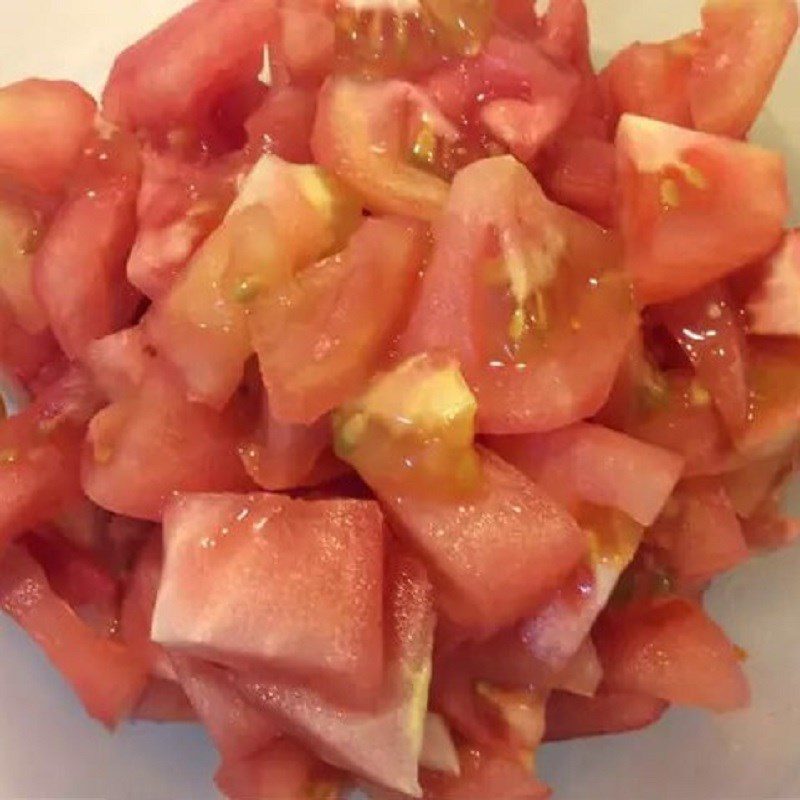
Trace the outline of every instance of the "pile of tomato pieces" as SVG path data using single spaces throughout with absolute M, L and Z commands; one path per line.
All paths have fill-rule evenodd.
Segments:
M 712 580 L 760 551 L 787 545 L 800 533 L 800 522 L 782 516 L 780 495 L 794 468 L 800 426 L 800 231 L 785 230 L 789 204 L 784 158 L 746 140 L 798 26 L 795 0 L 706 0 L 699 30 L 668 42 L 632 44 L 595 72 L 584 0 L 551 0 L 546 14 L 528 0 L 386 0 L 367 7 L 354 0 L 199 0 L 118 57 L 99 103 L 70 82 L 29 80 L 0 89 L 0 358 L 6 415 L 0 424 L 0 604 L 45 652 L 93 716 L 111 729 L 127 718 L 203 723 L 221 755 L 218 786 L 232 800 L 331 800 L 356 786 L 376 798 L 413 796 L 436 800 L 547 797 L 532 767 L 541 742 L 633 730 L 655 722 L 671 704 L 728 712 L 749 702 L 742 652 L 705 613 L 702 596 Z

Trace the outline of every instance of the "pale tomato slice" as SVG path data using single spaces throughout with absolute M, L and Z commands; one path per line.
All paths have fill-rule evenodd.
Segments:
M 779 243 L 788 209 L 785 162 L 780 155 L 757 146 L 689 130 L 627 113 L 620 121 L 616 138 L 621 202 L 620 219 L 627 265 L 633 275 L 638 299 L 642 305 L 670 300 L 687 294 L 765 256 Z

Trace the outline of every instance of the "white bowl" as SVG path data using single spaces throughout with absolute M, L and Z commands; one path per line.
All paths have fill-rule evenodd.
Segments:
M 685 710 L 672 711 L 660 723 L 646 732 L 545 747 L 541 756 L 541 773 L 555 787 L 557 800 L 761 800 L 800 796 L 800 548 L 755 560 L 720 582 L 711 594 L 711 610 L 738 643 L 750 653 L 747 670 L 753 685 L 754 703 L 749 711 L 721 717 Z M 0 799 L 205 800 L 216 797 L 211 782 L 217 759 L 201 732 L 191 726 L 130 725 L 111 737 L 87 718 L 32 644 L 4 618 L 0 623 Z M 32 75 L 74 78 L 97 93 L 116 52 L 184 4 L 181 0 L 23 0 L 2 0 L 0 84 Z M 700 0 L 589 0 L 598 62 L 633 39 L 657 40 L 696 26 Z M 756 139 L 788 154 L 795 196 L 800 198 L 800 48 L 797 44 L 754 134 Z

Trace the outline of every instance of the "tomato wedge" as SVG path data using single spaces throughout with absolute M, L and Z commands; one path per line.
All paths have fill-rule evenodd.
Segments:
M 781 336 L 800 336 L 800 249 L 800 229 L 787 232 L 778 250 L 770 256 L 764 267 L 760 282 L 747 300 L 746 308 L 749 331 L 754 334 Z
M 706 0 L 702 10 L 703 28 L 701 40 L 703 46 L 693 59 L 688 84 L 690 106 L 695 126 L 700 130 L 739 138 L 746 134 L 760 112 L 796 32 L 798 24 L 798 9 L 795 0 Z
M 352 238 L 343 252 L 308 268 L 253 305 L 248 321 L 273 416 L 281 422 L 311 424 L 359 391 L 387 353 L 392 337 L 402 326 L 421 265 L 425 241 L 421 227 L 411 222 L 393 218 L 366 220 Z
M 749 703 L 749 688 L 734 647 L 721 630 L 694 602 L 676 597 L 665 597 L 647 600 L 635 601 L 629 606 L 606 614 L 597 632 L 595 640 L 603 664 L 606 686 L 613 691 L 640 693 L 680 705 L 696 706 L 720 712 L 742 708 Z
M 629 281 L 620 268 L 615 237 L 584 218 L 549 202 L 526 168 L 509 156 L 476 162 L 463 170 L 455 180 L 445 215 L 435 229 L 435 249 L 400 348 L 407 353 L 441 350 L 456 356 L 479 402 L 478 419 L 480 432 L 504 434 L 553 430 L 596 413 L 607 398 L 636 323 Z
M 683 470 L 683 460 L 674 454 L 595 424 L 579 423 L 549 434 L 491 438 L 488 444 L 510 463 L 517 467 L 569 507 L 574 508 L 581 502 L 613 507 L 628 514 L 640 524 L 651 525 L 670 495 Z
M 76 692 L 90 715 L 109 727 L 113 727 L 132 710 L 145 685 L 146 669 L 125 646 L 95 632 L 75 614 L 67 604 L 51 590 L 43 570 L 23 548 L 13 546 L 6 551 L 0 564 L 0 607 L 25 629 Z
M 160 135 L 206 117 L 216 101 L 229 90 L 258 75 L 263 61 L 263 47 L 276 28 L 276 0 L 199 0 L 181 11 L 143 39 L 126 50 L 116 60 L 103 93 L 103 112 L 110 121 L 122 127 L 147 130 Z
M 731 431 L 737 431 L 744 426 L 748 410 L 749 396 L 746 373 L 746 347 L 743 317 L 725 284 L 712 284 L 690 295 L 658 308 L 654 314 L 664 323 L 693 365 L 699 384 L 709 391 L 720 414 Z
M 62 191 L 86 140 L 90 135 L 96 111 L 94 100 L 79 86 L 71 82 L 30 79 L 0 88 L 0 177 L 28 189 L 45 194 L 56 194 Z
M 752 145 L 692 131 L 626 113 L 620 121 L 616 140 L 621 197 L 620 216 L 626 261 L 634 279 L 638 300 L 642 305 L 670 300 L 687 294 L 767 255 L 779 243 L 788 209 L 785 163 L 780 155 Z
M 429 221 L 436 218 L 446 202 L 448 185 L 441 177 L 413 163 L 413 138 L 407 132 L 424 121 L 432 135 L 455 141 L 459 133 L 442 115 L 424 92 L 412 84 L 396 81 L 370 83 L 346 77 L 334 77 L 327 80 L 319 94 L 316 120 L 312 138 L 312 150 L 317 162 L 329 169 L 364 197 L 371 211 L 405 215 Z

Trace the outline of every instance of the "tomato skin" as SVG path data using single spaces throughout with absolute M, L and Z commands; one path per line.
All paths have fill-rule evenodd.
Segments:
M 66 603 L 53 592 L 42 569 L 23 548 L 12 546 L 5 553 L 0 566 L 0 607 L 24 628 L 76 692 L 90 715 L 112 729 L 133 708 L 146 683 L 146 670 L 130 651 L 119 643 L 98 634 L 79 618 Z
M 406 126 L 400 116 L 405 106 L 419 107 L 422 113 L 427 112 L 439 132 L 454 137 L 455 133 L 423 92 L 411 84 L 395 81 L 368 83 L 345 77 L 332 77 L 325 82 L 319 94 L 316 119 L 311 141 L 312 151 L 318 163 L 328 168 L 365 198 L 368 208 L 375 212 L 404 215 L 428 221 L 437 217 L 447 200 L 448 184 L 437 176 L 410 163 L 410 145 L 405 141 Z
M 96 110 L 95 101 L 82 89 L 72 82 L 28 79 L 0 89 L 0 176 L 31 190 L 45 194 L 57 194 L 61 192 L 91 130 Z
M 634 277 L 637 299 L 644 305 L 671 300 L 690 293 L 768 254 L 780 240 L 788 208 L 785 165 L 782 156 L 757 147 L 627 114 L 620 121 L 616 139 L 620 193 L 620 219 L 628 268 Z
M 158 368 L 152 368 L 137 392 L 112 404 L 95 416 L 90 425 L 81 460 L 81 484 L 85 493 L 103 508 L 132 517 L 159 521 L 167 499 L 175 491 L 231 490 L 246 489 L 252 486 L 243 469 L 236 448 L 242 432 L 236 403 L 220 414 L 201 405 L 188 402 L 180 385 Z
M 711 284 L 690 295 L 658 308 L 655 312 L 656 317 L 662 321 L 691 361 L 699 381 L 710 393 L 721 416 L 730 430 L 735 432 L 744 426 L 748 409 L 749 395 L 746 374 L 746 358 L 747 354 L 743 318 L 730 292 L 724 284 Z
M 703 25 L 702 38 L 703 46 L 693 60 L 688 86 L 692 117 L 698 130 L 739 138 L 746 134 L 760 111 L 797 30 L 798 24 L 798 5 L 792 0 L 706 0 L 702 10 Z
M 209 112 L 215 101 L 229 89 L 257 76 L 263 62 L 263 47 L 276 28 L 276 3 L 272 0 L 199 0 L 172 17 L 159 28 L 118 56 L 103 93 L 103 112 L 110 121 L 122 127 L 165 133 L 203 118 Z M 214 37 L 207 36 L 209 29 L 214 31 Z
M 620 509 L 644 526 L 652 524 L 675 486 L 683 470 L 683 460 L 676 455 L 598 425 L 579 423 L 573 426 L 547 434 L 512 437 L 491 437 L 488 444 L 509 462 L 517 467 L 569 507 L 574 507 L 576 500 Z
M 425 240 L 421 225 L 401 219 L 388 217 L 367 219 L 350 240 L 344 252 L 310 267 L 277 288 L 251 312 L 248 321 L 274 418 L 283 423 L 310 425 L 358 392 L 365 384 L 387 353 L 391 338 L 402 324 L 422 262 Z
M 197 717 L 182 688 L 173 681 L 150 678 L 131 715 L 131 719 L 163 723 L 174 723 L 197 722 Z
M 657 697 L 679 705 L 697 706 L 719 712 L 742 708 L 749 703 L 749 688 L 734 648 L 717 625 L 710 620 L 699 606 L 691 601 L 675 597 L 635 601 L 622 609 L 607 612 L 598 627 L 595 642 L 603 664 L 606 686 L 613 691 L 639 693 Z
M 669 707 L 668 702 L 644 695 L 619 693 L 602 690 L 596 697 L 581 697 L 574 694 L 559 691 L 550 695 L 546 709 L 547 718 L 545 741 L 561 741 L 592 736 L 621 733 L 641 729 L 657 722 Z
M 60 208 L 34 259 L 34 287 L 48 317 L 52 330 L 62 349 L 71 358 L 78 358 L 89 342 L 128 324 L 135 311 L 140 296 L 126 280 L 125 263 L 135 236 L 135 208 L 140 178 L 140 162 L 137 142 L 126 135 L 113 133 L 110 138 L 98 135 L 85 149 L 72 181 L 70 196 Z
M 464 628 L 486 635 L 514 622 L 533 609 L 574 567 L 586 547 L 586 539 L 572 518 L 533 483 L 488 450 L 480 450 L 482 477 L 474 496 L 450 498 L 427 497 L 399 493 L 395 484 L 386 487 L 373 483 L 372 487 L 391 516 L 397 529 L 425 558 L 437 590 L 437 606 L 447 618 Z

